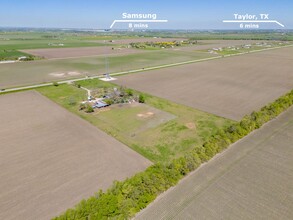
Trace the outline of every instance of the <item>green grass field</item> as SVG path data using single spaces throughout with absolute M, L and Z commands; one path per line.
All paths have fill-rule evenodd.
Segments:
M 146 94 L 146 104 L 122 105 L 111 106 L 108 110 L 103 110 L 90 114 L 79 111 L 79 102 L 86 99 L 86 92 L 71 85 L 61 85 L 57 87 L 45 87 L 37 89 L 38 91 L 70 111 L 78 115 L 133 149 L 152 161 L 165 163 L 172 159 L 182 155 L 196 145 L 201 143 L 206 140 L 219 129 L 230 125 L 233 121 L 219 117 L 203 112 L 156 97 Z M 105 87 L 111 87 L 118 86 L 95 79 L 80 81 L 80 85 L 91 89 Z M 148 113 L 146 112 L 151 112 L 155 114 L 150 117 L 139 117 L 139 115 Z
M 114 44 L 104 43 L 99 41 L 107 40 L 128 39 L 133 37 L 125 35 L 97 35 L 86 33 L 70 33 L 60 31 L 58 32 L 6 32 L 0 31 L 0 60 L 12 60 L 16 59 L 20 56 L 28 55 L 18 50 L 32 49 L 51 48 L 60 48 L 83 47 L 106 46 L 118 46 Z
M 20 57 L 23 56 L 27 56 L 25 57 L 32 56 L 28 54 L 20 51 L 14 50 L 0 50 L 0 61 L 3 60 L 16 60 Z
M 0 41 L 0 50 L 18 50 L 29 49 L 50 48 L 60 48 L 81 47 L 102 46 L 108 45 L 106 44 L 93 42 L 89 42 L 78 40 L 67 40 L 49 39 L 51 40 L 45 39 L 38 39 L 36 40 L 4 40 Z M 58 44 L 63 44 L 63 46 L 58 46 Z M 53 46 L 49 44 L 53 44 L 55 46 Z

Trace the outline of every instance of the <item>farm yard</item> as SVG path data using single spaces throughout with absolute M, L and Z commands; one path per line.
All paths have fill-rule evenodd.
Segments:
M 292 158 L 293 152 L 293 108 L 291 108 L 274 120 L 270 122 L 263 127 L 237 142 L 228 149 L 192 173 L 179 183 L 176 187 L 172 188 L 163 194 L 147 208 L 139 213 L 135 219 L 151 220 L 154 219 L 285 219 L 293 219 L 293 209 L 292 186 L 293 178 L 292 174 L 293 164 Z
M 49 219 L 73 206 L 81 200 L 89 197 L 100 189 L 108 189 L 114 180 L 122 180 L 133 175 L 151 165 L 151 162 L 90 124 L 76 116 L 34 91 L 28 91 L 0 96 L 1 107 L 0 112 L 1 123 L 0 128 L 1 143 L 0 154 L 0 180 L 0 219 Z
M 292 89 L 293 83 L 293 75 L 292 71 L 293 65 L 293 47 L 272 50 L 249 54 L 202 62 L 169 68 L 147 71 L 141 74 L 132 74 L 119 77 L 115 83 L 160 97 L 207 112 L 235 120 L 239 120 L 245 115 L 257 110 L 269 102 Z
M 122 104 L 114 105 L 105 110 L 98 111 L 93 115 L 98 118 L 100 121 L 104 122 L 104 126 L 111 126 L 113 130 L 115 130 L 120 133 L 126 138 L 130 138 L 134 139 L 134 141 L 138 143 L 142 142 L 141 138 L 145 137 L 147 139 L 143 132 L 156 127 L 169 121 L 177 117 L 167 112 L 164 112 L 146 105 L 138 103 L 131 104 Z M 136 136 L 142 136 L 139 138 Z
M 41 93 L 70 111 L 91 123 L 144 156 L 154 162 L 168 163 L 172 159 L 177 157 L 183 154 L 192 148 L 195 144 L 199 144 L 207 139 L 220 128 L 224 128 L 232 124 L 233 121 L 219 117 L 203 112 L 156 97 L 144 94 L 145 100 L 145 104 L 136 103 L 128 104 L 128 103 L 112 105 L 104 109 L 96 109 L 95 112 L 89 114 L 79 110 L 79 103 L 86 98 L 86 92 L 72 85 L 60 85 L 57 87 L 47 87 L 36 89 Z M 91 79 L 78 82 L 81 86 L 92 90 L 117 87 L 116 85 L 96 79 Z

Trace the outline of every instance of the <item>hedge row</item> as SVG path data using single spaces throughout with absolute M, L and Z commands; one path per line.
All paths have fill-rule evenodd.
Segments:
M 212 157 L 226 148 L 232 143 L 240 139 L 248 134 L 252 131 L 259 128 L 265 123 L 274 118 L 293 104 L 293 91 L 281 97 L 274 102 L 264 107 L 259 112 L 254 112 L 250 115 L 244 117 L 241 121 L 236 123 L 225 129 L 219 131 L 201 146 L 197 146 L 190 152 L 183 157 L 174 160 L 168 165 L 156 164 L 148 168 L 143 172 L 139 173 L 132 177 L 122 182 L 114 182 L 113 186 L 105 192 L 100 191 L 94 196 L 86 200 L 81 201 L 74 209 L 70 209 L 60 216 L 55 218 L 56 220 L 81 219 L 88 219 L 92 220 L 97 219 L 127 219 L 132 217 L 151 202 L 161 193 L 165 191 L 172 186 L 176 185 L 178 181 L 191 171 L 193 171 L 204 162 L 208 161 Z

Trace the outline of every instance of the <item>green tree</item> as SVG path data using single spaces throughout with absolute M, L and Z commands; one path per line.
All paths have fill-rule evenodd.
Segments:
M 141 94 L 139 96 L 139 101 L 138 99 L 139 103 L 145 103 L 145 96 Z
M 58 86 L 59 86 L 58 82 L 53 82 L 52 85 L 57 87 Z
M 90 113 L 94 112 L 94 111 L 93 107 L 89 104 L 87 104 L 85 111 L 86 113 Z
M 126 89 L 126 94 L 129 96 L 133 96 L 133 90 L 131 89 Z

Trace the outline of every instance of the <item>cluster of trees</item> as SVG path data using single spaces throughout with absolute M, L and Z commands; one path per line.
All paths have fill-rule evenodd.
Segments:
M 4 50 L 0 50 L 0 61 L 16 60 L 20 59 L 18 58 L 24 56 L 27 58 L 22 58 L 21 61 L 31 61 L 37 59 L 37 57 L 32 56 L 34 55 L 25 54 L 16 50 L 12 50 L 2 49 Z
M 212 157 L 226 148 L 232 143 L 240 139 L 255 129 L 259 128 L 265 123 L 279 115 L 282 112 L 293 105 L 293 89 L 292 91 L 274 102 L 264 107 L 259 112 L 254 112 L 250 115 L 245 117 L 240 121 L 218 132 L 202 145 L 194 147 L 192 151 L 179 158 L 174 160 L 169 165 L 155 164 L 144 171 L 122 182 L 115 182 L 112 187 L 105 192 L 101 191 L 94 196 L 86 200 L 81 201 L 74 209 L 69 209 L 62 215 L 56 218 L 56 220 L 81 219 L 107 219 L 111 218 L 118 219 L 127 219 L 132 217 L 140 210 L 144 208 L 160 194 L 172 186 L 176 185 L 178 181 L 190 172 L 194 170 L 204 162 L 208 161 Z
M 148 47 L 152 47 L 156 48 L 154 47 L 162 48 L 162 47 L 166 48 L 170 48 L 176 46 L 180 46 L 180 43 L 175 41 L 173 42 L 144 42 L 130 43 L 130 45 L 132 48 L 143 49 L 147 48 Z
M 115 104 L 128 103 L 134 102 L 145 103 L 145 98 L 144 94 L 140 93 L 139 94 L 131 89 L 126 88 L 121 86 L 119 89 L 115 87 L 113 89 L 112 87 L 108 88 L 101 88 L 94 90 L 91 91 L 91 96 L 96 97 L 103 98 L 103 102 L 109 105 Z M 90 113 L 94 112 L 94 107 L 92 106 L 96 104 L 94 103 L 88 103 L 84 102 L 79 105 L 79 111 L 85 111 L 86 113 Z M 73 106 L 76 105 L 76 101 L 71 98 L 73 97 L 70 97 L 68 104 Z M 53 85 L 58 87 L 58 83 L 54 82 Z M 79 88 L 80 88 L 80 84 L 73 84 Z
M 80 112 L 81 111 L 85 111 L 86 113 L 90 113 L 94 112 L 94 108 L 88 103 L 81 103 L 79 107 Z
M 166 42 L 144 42 L 130 43 L 130 46 L 134 48 L 140 49 L 144 49 L 148 47 L 168 48 L 175 47 L 176 45 L 176 47 L 184 45 L 197 44 L 197 41 L 195 40 L 190 40 L 178 41 L 174 40 L 176 41 Z
M 131 89 L 121 86 L 119 89 L 114 87 L 115 88 L 102 88 L 104 89 L 104 93 L 99 93 L 104 95 L 98 95 L 98 97 L 102 97 L 105 98 L 104 101 L 105 102 L 110 105 L 113 104 L 128 103 L 134 101 L 138 101 L 139 99 L 138 95 Z
M 145 103 L 145 96 L 142 94 L 140 94 L 138 98 L 138 102 L 141 103 Z

